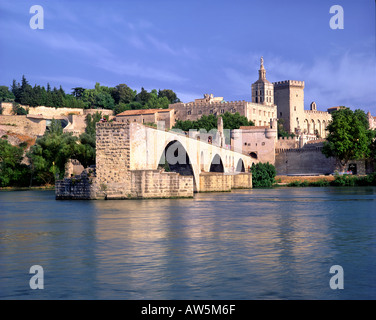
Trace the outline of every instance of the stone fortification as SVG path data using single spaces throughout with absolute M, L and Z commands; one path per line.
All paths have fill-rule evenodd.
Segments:
M 37 136 L 41 135 L 45 132 L 46 124 L 46 120 L 42 119 L 35 119 L 31 118 L 27 115 L 0 115 L 0 130 L 9 133 L 19 134 L 28 136 L 32 138 L 36 138 Z
M 48 117 L 52 118 L 53 117 L 59 116 L 78 115 L 82 115 L 93 114 L 100 111 L 104 115 L 113 116 L 113 111 L 105 109 L 93 109 L 71 108 L 58 108 L 42 106 L 32 107 L 25 105 L 19 105 L 27 110 L 29 115 L 42 115 L 48 118 Z M 7 102 L 1 102 L 1 107 L 3 108 L 2 115 L 13 115 L 13 103 Z
M 323 175 L 332 174 L 336 172 L 346 172 L 353 169 L 350 168 L 356 167 L 356 171 L 354 174 L 362 175 L 371 173 L 373 169 L 371 163 L 364 160 L 351 160 L 344 166 L 337 162 L 335 158 L 332 157 L 328 158 L 322 153 L 323 139 L 322 139 L 317 142 L 313 141 L 308 142 L 301 148 L 287 148 L 283 149 L 281 148 L 276 149 L 276 160 L 275 164 L 277 175 Z

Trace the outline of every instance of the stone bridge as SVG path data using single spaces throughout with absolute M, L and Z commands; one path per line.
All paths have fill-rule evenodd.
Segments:
M 143 170 L 148 169 L 152 170 L 164 165 L 167 162 L 171 171 L 178 172 L 182 175 L 193 175 L 194 179 L 195 191 L 201 191 L 200 175 L 203 173 L 213 172 L 231 175 L 243 172 L 248 172 L 254 160 L 250 157 L 225 147 L 223 132 L 201 134 L 195 131 L 191 131 L 188 135 L 183 132 L 160 130 L 135 123 L 130 123 L 130 149 L 131 153 L 130 164 L 130 170 Z M 241 142 L 237 140 L 240 151 L 241 149 Z
M 234 188 L 252 188 L 252 176 L 249 170 L 254 160 L 244 154 L 226 148 L 223 130 L 214 133 L 205 134 L 176 132 L 160 130 L 134 122 L 98 122 L 96 134 L 96 171 L 95 175 L 88 176 L 85 171 L 79 178 L 66 179 L 56 182 L 56 199 L 119 199 L 152 198 L 193 197 L 194 192 L 229 191 Z M 235 141 L 235 150 L 241 150 L 241 141 Z

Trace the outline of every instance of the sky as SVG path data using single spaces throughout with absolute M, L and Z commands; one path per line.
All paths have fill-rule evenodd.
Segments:
M 190 102 L 208 93 L 222 97 L 227 101 L 243 100 L 251 101 L 251 84 L 257 80 L 261 56 L 263 56 L 267 79 L 272 82 L 286 80 L 305 80 L 305 109 L 315 100 L 318 110 L 326 111 L 328 107 L 343 105 L 355 110 L 359 108 L 376 116 L 376 81 L 375 0 L 285 0 L 281 1 L 271 0 L 256 1 L 252 0 L 189 0 L 127 0 L 123 1 L 55 0 L 0 0 L 0 85 L 10 86 L 14 78 L 20 83 L 23 74 L 31 85 L 60 86 L 69 94 L 74 87 L 94 88 L 95 82 L 112 87 L 123 82 L 135 90 L 172 89 L 183 102 Z M 337 13 L 329 13 L 332 5 L 340 5 L 343 9 L 343 29 L 331 29 L 330 22 Z M 40 5 L 43 9 L 43 29 L 33 29 L 30 24 L 37 12 L 29 13 L 32 5 Z

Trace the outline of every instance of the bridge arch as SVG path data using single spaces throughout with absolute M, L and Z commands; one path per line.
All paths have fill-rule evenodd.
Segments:
M 238 163 L 237 161 L 236 172 L 240 173 L 238 172 L 245 172 L 245 167 L 244 162 L 242 158 L 239 158 Z
M 219 154 L 215 154 L 211 162 L 210 169 L 209 171 L 212 172 L 220 172 L 224 173 L 224 166 L 221 157 L 220 158 Z
M 176 140 L 168 141 L 164 148 L 159 161 L 159 167 L 163 167 L 166 171 L 170 171 L 179 173 L 179 174 L 184 176 L 191 175 L 193 176 L 194 190 L 197 190 L 197 177 L 193 168 L 189 155 L 187 151 L 180 141 Z

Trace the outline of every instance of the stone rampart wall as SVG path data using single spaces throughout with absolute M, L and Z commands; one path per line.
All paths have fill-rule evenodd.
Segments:
M 278 175 L 299 174 L 329 174 L 334 172 L 336 167 L 336 162 L 334 158 L 326 158 L 322 153 L 320 149 L 289 149 L 281 152 L 277 152 L 276 155 L 275 167 Z
M 0 115 L 0 129 L 4 131 L 28 136 L 33 137 L 44 134 L 46 126 L 46 121 L 42 119 L 31 119 L 24 115 Z
M 28 114 L 33 115 L 42 115 L 45 117 L 63 116 L 74 115 L 80 115 L 95 114 L 96 112 L 100 112 L 104 115 L 113 116 L 113 110 L 103 109 L 93 109 L 71 108 L 58 108 L 42 106 L 34 107 L 30 107 L 26 105 L 19 105 L 22 107 L 27 110 L 28 110 Z M 12 109 L 14 104 L 12 103 L 1 102 L 1 106 L 3 109 L 3 115 L 13 115 Z

